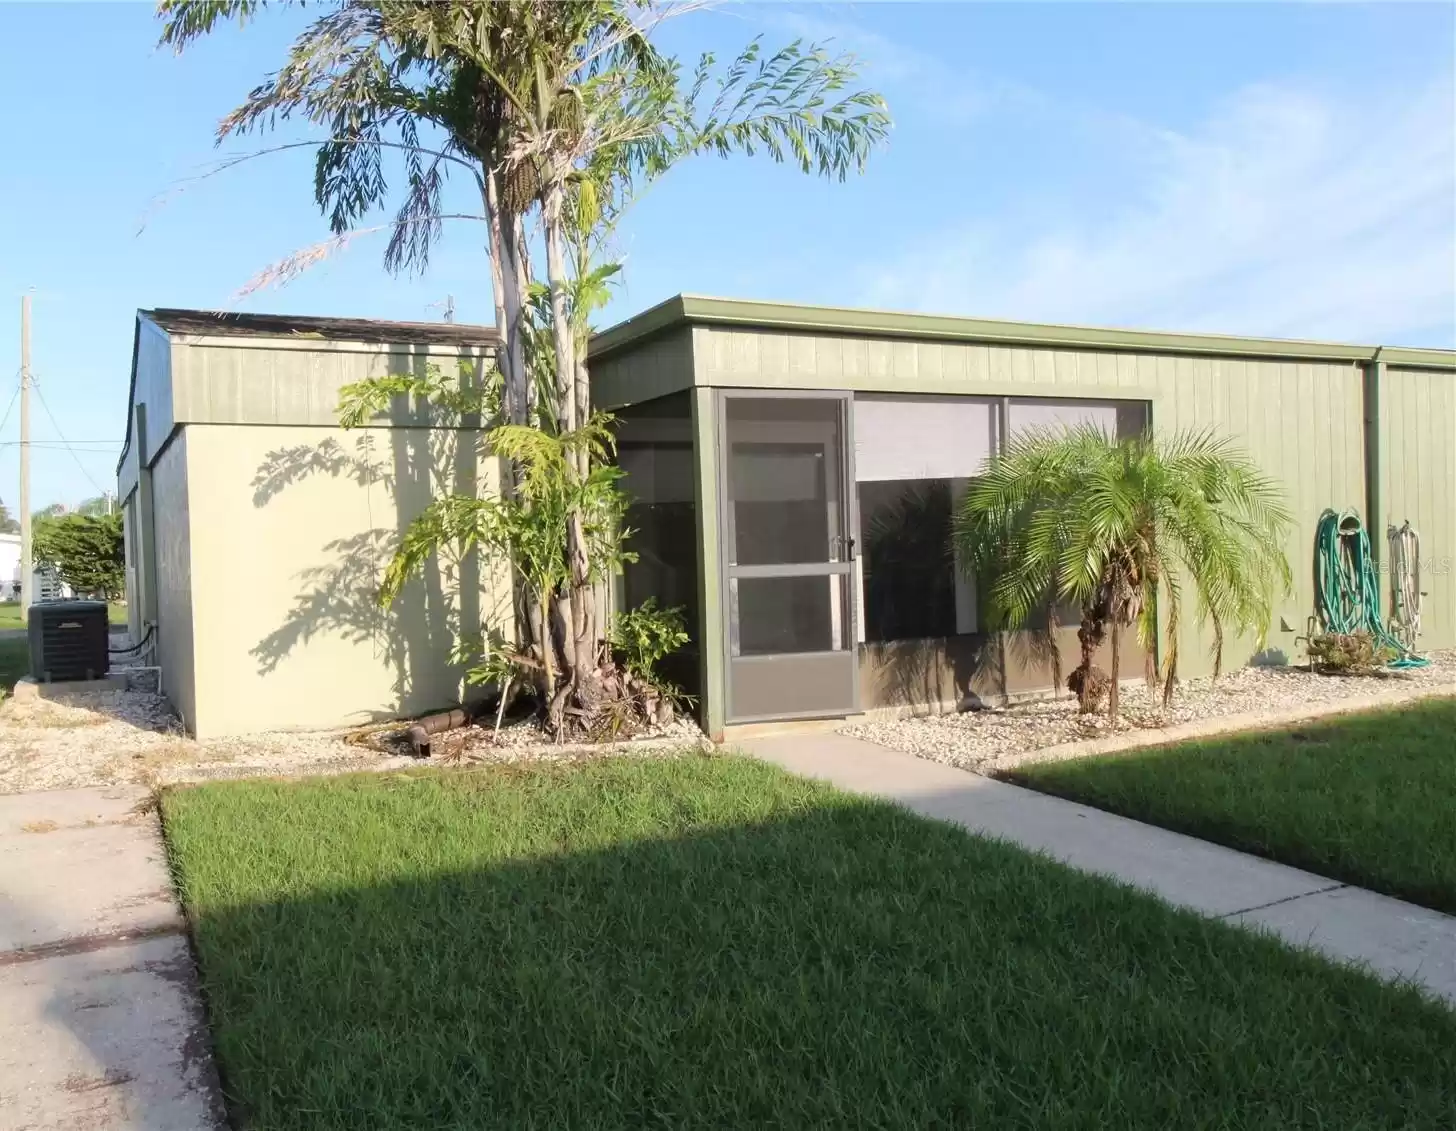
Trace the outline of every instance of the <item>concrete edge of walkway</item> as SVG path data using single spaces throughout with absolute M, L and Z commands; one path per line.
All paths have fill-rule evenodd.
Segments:
M 1394 982 L 1413 984 L 1450 1008 L 1456 1008 L 1456 917 L 1210 842 L 843 734 L 772 736 L 741 744 L 743 751 L 802 776 L 820 779 L 848 792 L 882 798 L 914 812 L 1049 858 L 1081 871 L 1135 887 L 1168 903 L 1246 929 L 1270 934 L 1287 943 Z
M 1249 733 L 1280 729 L 1298 723 L 1319 721 L 1343 715 L 1400 706 L 1426 700 L 1456 697 L 1456 682 L 1449 686 L 1408 689 L 1326 703 L 1313 704 L 1272 712 L 1247 712 L 1201 719 L 1165 727 L 1148 728 L 1095 739 L 1084 739 L 998 757 L 972 768 L 972 772 L 991 774 L 1035 764 L 1062 761 L 1244 732 Z

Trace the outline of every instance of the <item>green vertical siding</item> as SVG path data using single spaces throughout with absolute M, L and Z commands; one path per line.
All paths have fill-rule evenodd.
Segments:
M 1382 388 L 1380 434 L 1382 461 L 1380 482 L 1385 524 L 1399 526 L 1407 520 L 1420 532 L 1423 599 L 1421 649 L 1456 648 L 1456 372 L 1428 369 L 1387 368 Z M 1388 613 L 1390 605 L 1388 582 L 1382 593 L 1382 609 Z M 1385 530 L 1371 533 L 1384 539 Z
M 689 388 L 692 384 L 693 331 L 685 326 L 662 334 L 627 351 L 616 355 L 592 360 L 590 366 L 593 403 L 598 408 L 608 410 L 621 405 L 642 402 Z
M 1285 547 L 1294 575 L 1294 592 L 1278 603 L 1268 645 L 1294 660 L 1301 653 L 1295 642 L 1313 610 L 1312 549 L 1315 526 L 1323 508 L 1364 507 L 1362 368 L 1354 361 L 1152 354 L 1143 352 L 840 336 L 776 330 L 694 327 L 694 379 L 698 385 L 983 395 L 1025 395 L 1133 399 L 1151 401 L 1158 432 L 1210 428 L 1236 439 L 1265 471 L 1283 484 L 1295 522 Z M 1190 625 L 1181 642 L 1184 675 L 1203 674 L 1211 668 L 1208 641 Z M 1225 664 L 1242 664 L 1255 650 L 1254 640 L 1231 642 Z M 1453 497 L 1453 477 L 1448 466 L 1442 498 Z

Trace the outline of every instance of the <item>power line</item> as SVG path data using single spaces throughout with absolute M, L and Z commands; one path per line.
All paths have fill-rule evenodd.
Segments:
M 46 400 L 39 384 L 31 373 L 31 384 L 38 396 L 41 404 L 66 449 L 71 455 L 76 464 L 100 495 L 106 496 L 110 493 L 99 484 L 82 462 L 78 454 L 66 440 L 57 420 Z
M 7 406 L 4 416 L 0 418 L 0 431 L 3 431 L 4 426 L 8 421 L 10 414 L 19 395 L 18 385 Z
M 122 446 L 122 441 L 117 440 L 74 441 L 54 440 L 33 440 L 29 442 L 35 446 L 74 447 L 109 448 L 116 448 Z M 0 441 L 0 445 L 12 446 L 19 443 L 19 441 Z M 0 419 L 0 426 L 3 426 L 3 419 Z

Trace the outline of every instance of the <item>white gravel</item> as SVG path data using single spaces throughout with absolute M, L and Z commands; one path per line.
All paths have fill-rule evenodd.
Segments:
M 841 729 L 843 733 L 901 751 L 974 771 L 989 772 L 1015 763 L 1024 754 L 1064 744 L 1126 736 L 1132 746 L 1146 730 L 1236 715 L 1277 715 L 1308 708 L 1312 713 L 1339 703 L 1413 691 L 1456 692 L 1456 651 L 1432 652 L 1428 668 L 1363 676 L 1318 675 L 1298 667 L 1247 667 L 1224 675 L 1217 680 L 1195 679 L 1180 684 L 1168 710 L 1162 710 L 1160 694 L 1150 694 L 1142 682 L 1121 688 L 1121 722 L 1112 727 L 1104 712 L 1091 716 L 1080 715 L 1071 696 L 953 714 L 857 722 Z M 1105 752 L 1106 743 L 1084 753 Z
M 696 726 L 683 720 L 627 743 L 553 746 L 534 725 L 519 723 L 503 729 L 499 743 L 488 729 L 470 728 L 438 737 L 429 760 L 414 757 L 397 724 L 334 732 L 273 732 L 198 742 L 186 736 L 165 698 L 144 690 L 110 691 L 67 695 L 63 699 L 0 703 L 0 794 L 124 783 L 149 786 L 247 776 L 279 776 L 392 770 L 431 764 L 573 759 L 614 753 L 669 754 L 706 741 Z

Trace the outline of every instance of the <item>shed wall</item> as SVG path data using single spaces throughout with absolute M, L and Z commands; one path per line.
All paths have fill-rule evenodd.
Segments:
M 474 632 L 483 621 L 510 629 L 509 574 L 484 569 L 477 555 L 433 565 L 386 610 L 374 599 L 386 565 L 403 529 L 441 492 L 493 493 L 500 484 L 495 460 L 478 460 L 475 430 L 308 427 L 188 424 L 188 489 L 208 507 L 192 524 L 192 551 L 196 630 L 196 732 L 199 737 L 272 729 L 332 727 L 425 712 L 460 702 L 463 672 L 449 657 L 462 625 Z
M 157 619 L 157 658 L 162 669 L 163 689 L 189 730 L 197 723 L 197 687 L 194 671 L 195 626 L 191 536 L 193 498 L 189 490 L 189 444 L 185 431 L 175 436 L 156 458 L 151 470 L 154 517 L 155 572 L 152 580 Z
M 1421 649 L 1456 648 L 1456 373 L 1438 370 L 1388 368 L 1381 395 L 1382 508 L 1386 524 L 1398 526 L 1408 520 L 1421 536 L 1422 633 L 1416 644 Z M 1383 584 L 1382 607 L 1388 614 L 1390 607 L 1388 580 Z M 1371 535 L 1385 537 L 1384 530 Z M 1389 560 L 1382 546 L 1382 559 Z
M 124 499 L 137 484 L 140 468 L 147 466 L 166 441 L 174 422 L 172 384 L 173 343 L 155 324 L 140 319 L 137 324 L 136 355 L 134 359 L 134 385 L 130 410 L 133 416 L 129 423 L 129 439 L 118 473 L 118 495 Z M 140 405 L 146 414 L 146 427 L 139 430 L 135 414 Z
M 700 385 L 974 395 L 1110 397 L 1151 401 L 1156 431 L 1213 428 L 1245 447 L 1260 467 L 1283 484 L 1295 523 L 1285 547 L 1294 575 L 1294 593 L 1277 604 L 1268 646 L 1294 659 L 1294 635 L 1303 633 L 1314 602 L 1311 563 L 1314 527 L 1323 508 L 1361 507 L 1364 494 L 1362 370 L 1352 361 L 1308 362 L 942 342 L 698 326 L 693 328 L 695 381 Z M 1190 623 L 1180 641 L 1180 672 L 1191 677 L 1211 670 L 1209 644 Z M 1230 643 L 1225 664 L 1243 664 L 1255 651 L 1254 640 Z
M 465 347 L 451 350 L 421 345 L 370 346 L 361 344 L 263 339 L 223 338 L 178 345 L 174 361 L 173 395 L 177 422 L 336 427 L 341 389 L 351 382 L 397 374 L 424 374 L 430 365 L 438 366 L 448 378 L 463 368 L 466 379 L 477 380 L 485 350 Z M 389 415 L 390 423 L 428 425 L 428 415 L 401 396 Z

